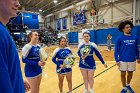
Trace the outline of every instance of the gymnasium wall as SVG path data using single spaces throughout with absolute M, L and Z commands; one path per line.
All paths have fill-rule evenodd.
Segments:
M 139 19 L 139 24 L 140 22 L 140 10 L 139 6 L 140 4 L 140 0 L 135 0 L 137 1 L 136 6 L 136 19 Z
M 138 43 L 140 46 L 140 26 L 138 26 L 137 29 L 137 31 Z
M 91 38 L 91 42 L 95 42 L 96 44 L 105 45 L 107 44 L 107 35 L 110 34 L 112 35 L 112 44 L 115 44 L 116 40 L 117 37 L 121 34 L 122 34 L 119 30 L 118 32 L 118 28 L 107 28 L 109 29 L 104 29 L 94 30 L 90 30 L 91 36 L 90 34 Z M 136 26 L 132 29 L 132 33 L 137 35 L 138 39 L 138 43 L 140 44 L 140 26 Z
M 122 34 L 119 30 L 118 32 L 118 28 L 108 28 L 106 29 L 93 30 L 89 30 L 90 32 L 90 38 L 91 36 L 90 41 L 93 42 L 94 42 L 99 45 L 107 45 L 107 35 L 110 34 L 112 35 L 112 44 L 115 44 L 116 42 L 116 38 L 121 34 Z M 77 42 L 77 44 L 81 42 L 82 42 L 82 33 L 74 32 L 69 32 L 68 35 L 68 40 L 70 44 L 76 44 Z M 132 33 L 136 35 L 137 35 L 138 39 L 138 43 L 140 46 L 140 26 L 134 26 L 133 30 L 132 28 Z
M 45 21 L 43 16 L 42 15 L 38 15 L 38 19 L 39 23 L 43 23 Z

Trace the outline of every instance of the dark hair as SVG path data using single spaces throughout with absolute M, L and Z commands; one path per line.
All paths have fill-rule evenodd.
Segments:
M 118 27 L 118 30 L 122 32 L 124 31 L 122 31 L 125 27 L 125 26 L 129 24 L 132 29 L 133 27 L 133 25 L 131 21 L 127 20 L 122 22 L 121 22 Z
M 60 45 L 61 40 L 64 39 L 67 41 L 66 38 L 61 36 L 58 41 L 59 45 Z M 67 46 L 67 45 L 66 44 L 66 46 Z
M 35 31 L 31 31 L 27 36 L 27 42 L 28 44 L 31 40 L 31 37 L 33 33 L 33 32 L 37 32 Z
M 90 33 L 91 32 L 87 31 L 83 33 L 84 34 L 82 35 L 87 34 L 90 36 Z

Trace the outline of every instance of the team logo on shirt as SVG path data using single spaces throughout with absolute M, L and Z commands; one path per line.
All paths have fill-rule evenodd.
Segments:
M 123 42 L 127 45 L 134 44 L 135 42 L 135 40 L 123 40 Z
M 63 50 L 60 54 L 61 57 L 64 58 L 65 58 L 69 55 L 69 51 L 65 50 Z
M 39 56 L 39 48 L 34 48 L 34 52 L 35 56 Z

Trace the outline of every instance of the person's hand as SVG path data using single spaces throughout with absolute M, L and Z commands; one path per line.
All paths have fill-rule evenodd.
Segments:
M 60 65 L 60 68 L 63 69 L 64 69 L 64 65 Z
M 82 55 L 84 56 L 81 56 L 82 60 L 85 60 L 86 56 Z
M 140 64 L 140 59 L 139 60 L 138 58 L 137 63 Z
M 108 67 L 107 64 L 104 64 L 104 67 L 107 68 Z
M 119 68 L 120 66 L 120 62 L 116 62 L 116 64 Z
M 24 80 L 24 87 L 26 92 L 30 91 L 30 86 L 28 82 Z
M 44 66 L 45 64 L 45 62 L 43 61 L 39 61 L 38 64 L 40 66 Z

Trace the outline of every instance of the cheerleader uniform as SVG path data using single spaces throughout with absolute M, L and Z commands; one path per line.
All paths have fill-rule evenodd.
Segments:
M 60 69 L 60 65 L 62 65 L 64 60 L 68 55 L 72 53 L 69 47 L 65 47 L 67 48 L 56 48 L 53 53 L 52 60 L 56 65 L 57 67 L 56 68 L 56 72 L 59 74 L 63 74 L 71 72 L 73 70 L 71 68 L 67 68 L 61 69 L 58 73 L 57 69 L 58 71 Z
M 28 78 L 34 78 L 41 75 L 42 73 L 41 65 L 40 67 L 38 64 L 38 63 L 40 60 L 39 52 L 40 46 L 38 45 L 33 45 L 27 44 L 23 47 L 22 52 L 22 60 L 25 64 L 25 69 L 24 67 L 25 72 L 25 76 Z
M 80 43 L 78 46 L 78 56 L 80 57 L 79 66 L 81 69 L 85 69 L 94 70 L 96 69 L 96 64 L 94 58 L 93 59 L 94 53 L 95 53 L 98 58 L 99 58 L 102 63 L 102 64 L 106 64 L 105 63 L 102 57 L 97 48 L 97 45 L 94 43 L 91 42 L 87 44 L 83 43 Z M 90 50 L 89 55 L 85 58 L 85 62 L 82 61 L 82 56 L 81 58 L 82 54 L 80 52 L 81 49 L 85 47 L 86 46 L 90 46 Z

